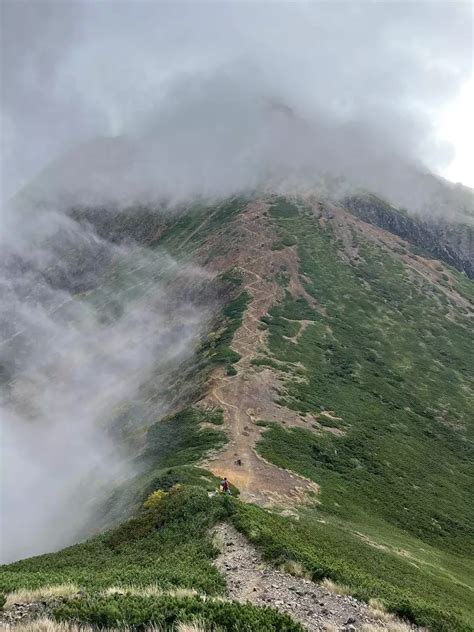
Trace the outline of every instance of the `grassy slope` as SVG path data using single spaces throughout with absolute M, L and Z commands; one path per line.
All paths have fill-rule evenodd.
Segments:
M 275 249 L 297 244 L 305 287 L 329 313 L 324 319 L 305 302 L 287 296 L 283 304 L 273 308 L 262 325 L 269 328 L 271 356 L 260 360 L 288 372 L 289 382 L 281 396 L 286 405 L 301 411 L 335 410 L 347 435 L 341 438 L 270 426 L 259 448 L 270 461 L 300 472 L 322 484 L 321 507 L 304 511 L 298 523 L 236 501 L 232 519 L 273 560 L 298 559 L 318 578 L 327 576 L 347 585 L 361 598 L 380 597 L 393 609 L 437 630 L 464 630 L 473 625 L 472 578 L 466 556 L 471 549 L 469 537 L 472 521 L 468 492 L 470 476 L 472 427 L 468 426 L 470 364 L 462 310 L 457 310 L 457 325 L 442 316 L 449 307 L 442 295 L 430 296 L 426 288 L 421 291 L 406 276 L 402 266 L 355 234 L 363 260 L 357 268 L 334 256 L 335 240 L 329 229 L 323 231 L 309 214 L 281 201 L 271 210 L 282 236 Z M 186 486 L 166 497 L 163 519 L 142 511 L 134 522 L 53 555 L 40 556 L 3 568 L 0 590 L 73 581 L 93 591 L 115 584 L 186 586 L 215 595 L 223 590 L 222 581 L 210 564 L 215 552 L 207 535 L 208 527 L 231 511 L 218 500 L 211 502 L 200 488 L 215 489 L 215 478 L 191 465 L 207 450 L 223 441 L 216 412 L 206 415 L 217 429 L 198 430 L 202 413 L 191 408 L 155 426 L 148 432 L 147 468 L 130 486 L 116 493 L 130 495 L 129 503 L 138 507 L 153 489 L 169 489 L 177 482 Z M 238 214 L 246 200 L 234 199 L 210 210 L 198 207 L 167 226 L 153 246 L 164 246 L 177 257 L 186 257 Z M 197 369 L 236 360 L 228 346 L 249 297 L 238 293 L 238 279 L 228 274 L 222 276 L 236 286 L 223 316 L 223 324 L 201 346 Z M 94 602 L 93 606 L 70 607 L 86 621 L 96 611 L 113 625 L 117 604 Z M 281 337 L 296 335 L 300 318 L 315 320 L 294 344 Z M 288 362 L 302 362 L 307 381 L 293 380 Z M 129 602 L 126 620 L 155 606 Z M 462 293 L 472 292 L 472 285 L 459 275 L 455 283 Z
M 224 439 L 223 432 L 211 429 L 200 430 L 199 424 L 208 419 L 208 415 L 194 408 L 189 408 L 153 426 L 149 429 L 148 450 L 146 457 L 149 467 L 123 490 L 117 490 L 116 494 L 128 493 L 139 515 L 111 531 L 58 552 L 39 556 L 4 566 L 0 578 L 0 592 L 22 587 L 37 588 L 45 585 L 71 583 L 91 589 L 126 584 L 145 585 L 155 583 L 162 587 L 181 586 L 199 589 L 213 594 L 222 591 L 222 580 L 210 565 L 213 549 L 206 531 L 209 525 L 214 523 L 222 509 L 219 504 L 208 501 L 206 489 L 216 489 L 218 481 L 209 473 L 192 466 L 210 448 L 219 446 Z M 149 512 L 141 513 L 143 502 L 156 489 L 170 490 L 177 484 L 183 485 L 182 491 L 171 496 L 162 508 L 165 513 L 163 519 Z M 156 531 L 153 524 L 162 527 Z
M 51 554 L 42 555 L 5 566 L 0 573 L 0 591 L 7 592 L 23 588 L 36 589 L 42 587 L 73 584 L 84 591 L 81 597 L 69 599 L 61 606 L 54 606 L 52 613 L 59 620 L 74 620 L 101 626 L 117 627 L 124 624 L 142 627 L 153 623 L 171 631 L 177 621 L 205 620 L 208 627 L 219 626 L 230 632 L 265 632 L 270 629 L 282 632 L 303 632 L 301 627 L 288 617 L 269 608 L 264 609 L 225 601 L 204 600 L 198 595 L 219 596 L 225 592 L 224 580 L 212 563 L 217 552 L 211 540 L 210 529 L 218 522 L 228 518 L 232 509 L 227 496 L 208 497 L 207 491 L 216 489 L 218 482 L 211 474 L 192 465 L 211 448 L 219 446 L 223 439 L 222 433 L 212 429 L 201 430 L 198 425 L 204 421 L 219 426 L 221 414 L 218 410 L 205 412 L 195 408 L 189 408 L 155 425 L 150 428 L 146 460 L 151 467 L 122 492 L 129 494 L 131 501 L 141 500 L 133 518 L 115 528 L 84 542 Z M 150 506 L 142 502 L 155 490 L 163 490 L 163 494 Z M 140 589 L 149 586 L 162 590 L 163 594 L 139 595 Z M 177 588 L 193 589 L 197 595 L 165 594 Z M 120 594 L 108 595 L 104 592 L 110 587 L 121 588 Z M 134 594 L 127 594 L 128 587 L 133 587 Z
M 200 596 L 190 597 L 177 596 L 106 595 L 102 591 L 112 586 L 156 587 L 164 591 L 176 588 L 188 588 L 207 595 L 222 595 L 225 587 L 223 579 L 211 563 L 217 552 L 211 541 L 210 528 L 229 514 L 230 509 L 228 497 L 208 498 L 207 491 L 216 489 L 218 482 L 212 474 L 193 465 L 210 450 L 217 448 L 225 441 L 225 435 L 217 428 L 223 423 L 221 411 L 189 407 L 152 425 L 147 432 L 146 448 L 137 461 L 142 473 L 114 492 L 102 510 L 104 524 L 121 519 L 134 507 L 134 517 L 112 530 L 61 551 L 20 561 L 2 568 L 0 572 L 0 591 L 8 592 L 24 588 L 32 589 L 71 583 L 86 591 L 80 600 L 71 600 L 53 613 L 59 620 L 72 619 L 101 625 L 118 626 L 124 624 L 143 626 L 153 623 L 171 630 L 177 621 L 205 620 L 207 625 L 237 632 L 264 632 L 270 629 L 283 632 L 302 632 L 301 626 L 276 610 L 224 601 L 202 600 Z M 228 271 L 218 279 L 219 290 L 227 300 L 215 322 L 215 328 L 201 344 L 192 367 L 194 378 L 199 374 L 201 381 L 214 365 L 227 365 L 228 372 L 239 357 L 229 346 L 248 301 L 248 296 L 239 290 L 240 276 L 232 271 Z M 170 221 L 160 240 L 151 246 L 163 246 L 184 260 L 204 236 L 236 215 L 244 203 L 240 198 L 210 210 L 198 207 L 177 221 Z M 159 506 L 149 510 L 143 507 L 143 501 L 155 490 L 165 490 L 166 494 Z M 181 243 L 190 236 L 194 237 L 185 253 L 181 252 Z M 201 429 L 202 421 L 216 427 Z M 208 219 L 210 212 L 216 217 Z
M 321 228 L 310 214 L 280 199 L 271 212 L 284 237 L 297 243 L 305 289 L 328 311 L 324 318 L 304 301 L 292 299 L 290 295 L 263 320 L 269 331 L 270 360 L 288 372 L 285 392 L 280 393 L 282 403 L 303 413 L 330 410 L 343 420 L 331 422 L 347 432 L 344 436 L 270 427 L 258 448 L 268 460 L 310 477 L 321 485 L 321 506 L 296 526 L 273 525 L 275 551 L 285 547 L 314 570 L 349 584 L 361 596 L 383 595 L 393 608 L 410 613 L 416 620 L 447 628 L 440 619 L 450 620 L 450 614 L 429 614 L 431 607 L 459 613 L 459 617 L 474 624 L 473 576 L 468 569 L 473 556 L 473 508 L 470 499 L 473 471 L 472 420 L 473 396 L 471 335 L 464 308 L 450 305 L 442 294 L 427 284 L 422 289 L 413 282 L 402 265 L 356 233 L 353 237 L 362 259 L 356 267 L 335 255 L 335 239 L 330 228 Z M 314 321 L 294 343 L 285 339 L 289 322 L 285 319 Z M 306 380 L 293 379 L 289 362 L 301 362 Z M 458 273 L 458 287 L 472 295 L 472 289 Z M 358 533 L 387 548 L 383 549 L 366 544 Z M 454 323 L 445 317 L 448 310 L 456 314 Z M 248 514 L 244 521 L 250 534 L 252 521 Z

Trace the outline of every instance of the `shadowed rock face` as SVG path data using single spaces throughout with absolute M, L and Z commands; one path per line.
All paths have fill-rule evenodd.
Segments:
M 346 197 L 341 204 L 356 216 L 366 222 L 392 232 L 412 244 L 424 250 L 432 256 L 445 262 L 463 272 L 470 278 L 474 278 L 474 229 L 466 224 L 447 222 L 440 219 L 427 220 L 417 217 L 407 215 L 374 195 L 365 194 Z

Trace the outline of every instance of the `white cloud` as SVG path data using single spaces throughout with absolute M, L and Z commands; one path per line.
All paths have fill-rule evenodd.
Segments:
M 474 78 L 470 78 L 463 86 L 459 94 L 451 104 L 445 109 L 440 118 L 438 133 L 441 139 L 449 142 L 453 149 L 453 158 L 449 165 L 443 170 L 443 176 L 454 182 L 460 182 L 474 188 L 474 120 L 473 116 L 474 108 Z
M 438 143 L 437 116 L 454 99 L 463 83 L 471 74 L 472 16 L 469 4 L 458 2 L 380 3 L 357 2 L 345 3 L 191 2 L 184 9 L 181 3 L 120 3 L 112 8 L 111 3 L 7 2 L 2 3 L 5 30 L 3 79 L 4 189 L 10 195 L 56 156 L 76 144 L 96 136 L 130 132 L 141 125 L 143 118 L 162 108 L 172 84 L 189 77 L 205 86 L 211 75 L 240 73 L 236 78 L 242 97 L 254 98 L 256 81 L 263 85 L 269 98 L 282 102 L 304 118 L 324 117 L 382 134 L 381 141 L 439 171 L 445 168 L 451 154 L 445 143 Z M 229 116 L 245 117 L 246 98 L 238 102 L 244 109 L 230 108 Z

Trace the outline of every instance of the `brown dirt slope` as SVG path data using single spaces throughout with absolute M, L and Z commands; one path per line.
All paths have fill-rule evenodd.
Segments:
M 205 466 L 218 476 L 225 476 L 238 487 L 244 500 L 266 506 L 286 506 L 308 501 L 318 490 L 318 486 L 313 482 L 267 462 L 255 452 L 255 446 L 263 429 L 255 423 L 259 420 L 279 422 L 288 426 L 299 426 L 311 429 L 316 420 L 307 415 L 304 419 L 295 412 L 275 404 L 275 390 L 282 385 L 277 371 L 253 366 L 251 362 L 265 346 L 265 332 L 259 328 L 259 320 L 283 294 L 274 277 L 282 266 L 291 274 L 291 291 L 297 294 L 305 293 L 298 278 L 298 263 L 296 253 L 290 248 L 272 252 L 271 247 L 277 238 L 266 212 L 267 206 L 264 202 L 251 203 L 233 224 L 233 241 L 236 245 L 226 255 L 214 259 L 209 267 L 215 271 L 237 266 L 243 276 L 243 287 L 252 298 L 244 315 L 242 325 L 235 334 L 232 346 L 242 357 L 235 367 L 238 374 L 228 377 L 223 369 L 217 369 L 212 376 L 207 395 L 201 402 L 202 406 L 218 407 L 223 409 L 225 429 L 229 436 L 229 442 L 225 448 L 206 459 Z M 237 459 L 241 459 L 241 466 L 236 463 Z

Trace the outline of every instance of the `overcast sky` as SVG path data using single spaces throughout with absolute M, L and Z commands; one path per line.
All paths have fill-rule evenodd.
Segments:
M 97 136 L 139 133 L 151 128 L 176 131 L 176 121 L 166 127 L 162 122 L 180 107 L 179 129 L 194 134 L 188 123 L 198 103 L 196 119 L 207 135 L 221 134 L 213 125 L 216 120 L 226 144 L 235 140 L 229 129 L 242 137 L 243 121 L 250 121 L 244 132 L 253 134 L 260 121 L 251 113 L 257 100 L 285 112 L 285 107 L 301 120 L 321 120 L 353 130 L 355 122 L 363 146 L 365 133 L 393 152 L 403 152 L 411 160 L 420 161 L 433 170 L 469 184 L 472 139 L 468 135 L 470 118 L 466 100 L 472 93 L 472 4 L 454 1 L 277 3 L 269 2 L 82 2 L 2 1 L 2 145 L 1 149 L 3 197 L 12 195 L 49 162 L 79 143 Z

